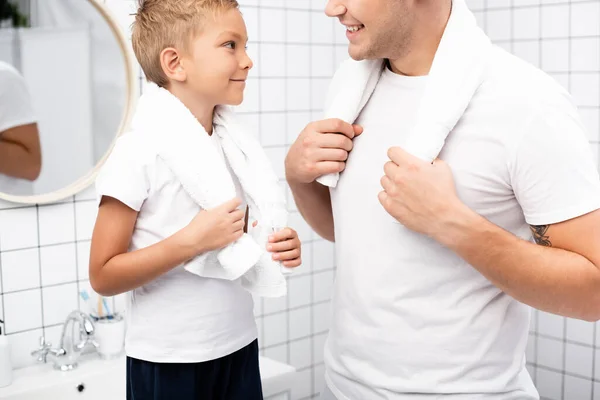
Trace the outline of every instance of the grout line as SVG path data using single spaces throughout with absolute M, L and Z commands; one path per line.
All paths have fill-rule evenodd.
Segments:
M 566 364 L 567 342 L 567 321 L 564 317 L 562 318 L 563 324 L 563 336 L 562 345 L 563 349 L 562 360 L 561 385 L 562 399 L 565 400 L 566 386 Z M 569 36 L 567 44 L 568 57 L 567 60 L 567 72 L 568 70 L 567 79 L 567 86 L 570 93 L 572 86 L 572 76 L 570 71 L 572 63 L 571 64 L 572 54 L 572 42 L 571 38 L 572 28 L 571 20 L 572 12 L 572 4 L 569 0 L 568 15 L 568 26 Z M 540 27 L 541 25 L 541 17 L 540 20 Z M 540 6 L 540 13 L 542 8 Z
M 257 73 L 258 77 L 253 78 L 257 80 L 257 89 L 258 105 L 257 103 L 258 111 L 257 133 L 260 141 L 262 144 L 262 131 L 261 129 L 262 115 L 261 82 L 260 73 L 261 69 L 259 64 L 257 67 Z M 256 16 L 258 29 L 257 30 L 258 45 L 256 47 L 256 57 L 260 65 L 261 55 L 261 12 L 261 8 L 257 6 Z M 263 317 L 260 321 L 261 326 L 259 342 L 264 342 L 265 334 L 265 318 Z M 261 307 L 261 314 L 264 313 L 265 305 L 265 299 L 260 297 Z M 264 346 L 263 349 L 264 352 Z
M 538 369 L 536 365 L 538 361 L 539 347 L 539 338 L 538 334 L 539 328 L 539 311 L 535 311 L 535 331 L 533 336 L 534 338 L 534 349 L 533 372 L 533 376 L 532 378 L 533 382 L 537 387 L 538 377 Z M 538 67 L 541 68 L 543 61 L 542 31 L 542 12 L 540 7 L 539 12 L 539 19 L 540 21 L 538 29 L 538 38 L 537 42 L 538 50 Z M 514 22 L 513 24 L 513 30 L 511 31 L 513 42 L 514 46 Z M 514 18 L 514 9 L 512 13 L 512 18 Z M 514 4 L 514 0 L 511 0 L 513 4 Z
M 577 36 L 558 36 L 554 37 L 532 38 L 513 38 L 514 42 L 522 43 L 531 42 L 536 42 L 541 41 L 545 42 L 562 41 L 572 39 L 576 40 L 589 39 L 597 39 L 599 35 L 579 35 Z M 510 39 L 493 39 L 494 44 L 503 44 L 510 43 Z
M 309 311 L 310 321 L 309 319 L 310 333 L 309 346 L 310 350 L 309 359 L 312 366 L 314 363 L 314 353 L 315 349 L 314 336 L 314 317 L 315 313 L 314 298 L 313 278 L 314 268 L 314 262 L 310 262 L 312 267 L 309 276 L 309 282 L 308 286 L 309 288 L 311 305 Z M 308 87 L 310 109 L 313 109 L 313 81 L 312 77 L 313 69 L 313 54 L 312 49 L 308 52 L 309 82 L 309 89 Z M 310 391 L 311 395 L 314 395 L 315 387 L 314 368 L 311 368 L 309 377 Z M 309 42 L 312 46 L 313 38 L 313 16 L 311 15 L 309 19 L 308 34 Z M 315 261 L 313 255 L 314 253 L 312 243 L 311 246 L 311 261 Z M 312 112 L 310 120 L 312 121 Z
M 518 5 L 513 5 L 506 7 L 507 6 L 490 7 L 486 8 L 485 6 L 481 9 L 473 7 L 469 9 L 474 12 L 481 11 L 498 11 L 507 10 L 511 8 L 520 9 L 529 9 L 538 7 L 540 8 L 561 6 L 562 5 L 570 5 L 572 0 L 566 0 L 562 2 L 555 2 L 548 4 L 540 3 L 536 4 Z M 578 4 L 595 4 L 599 0 L 578 0 Z
M 84 279 L 83 279 L 78 281 L 79 280 L 65 281 L 63 282 L 44 285 L 40 284 L 39 286 L 34 286 L 16 290 L 4 292 L 2 295 L 9 295 L 21 293 L 31 291 L 40 290 L 66 285 L 73 284 L 81 282 L 87 282 L 90 280 Z
M 62 326 L 63 325 L 62 321 L 61 323 L 51 324 L 44 326 L 40 326 L 32 328 L 25 329 L 8 333 L 6 333 L 6 336 L 8 336 L 26 333 L 39 330 L 42 330 L 43 333 L 45 329 L 55 328 L 54 327 Z
M 291 339 L 288 338 L 288 340 L 276 343 L 266 346 L 263 347 L 263 350 L 270 350 L 279 347 L 284 346 L 288 346 L 288 347 L 293 343 L 302 342 L 300 341 L 307 340 L 313 340 L 313 338 L 329 333 L 326 329 L 325 331 L 315 332 L 317 333 L 312 333 L 297 338 Z M 311 364 L 313 361 L 311 357 L 311 359 Z
M 75 241 L 74 245 L 75 257 L 75 275 L 76 279 L 77 297 L 77 310 L 81 310 L 80 296 L 79 273 L 79 258 L 78 254 L 77 235 L 77 220 L 76 203 L 75 196 L 73 196 L 73 211 L 74 221 L 73 225 Z
M 290 341 L 291 329 L 291 322 L 290 315 L 291 313 L 289 289 L 291 281 L 288 276 L 286 279 L 287 290 L 288 290 L 285 301 L 286 303 L 286 308 L 285 312 L 287 332 L 286 356 L 286 360 L 289 365 L 291 362 L 291 345 Z M 284 109 L 287 110 L 288 106 L 289 78 L 285 77 L 284 80 L 284 96 L 283 100 L 284 104 Z M 283 33 L 284 41 L 288 42 L 288 32 L 287 25 L 289 9 L 286 8 L 283 12 L 286 27 Z M 288 47 L 286 44 L 283 54 L 284 62 L 283 61 L 285 75 L 287 75 L 289 59 L 288 58 Z M 288 113 L 284 113 L 284 142 L 288 144 L 287 135 L 287 131 L 289 124 L 289 118 Z
M 260 317 L 264 318 L 266 317 L 270 317 L 280 315 L 289 312 L 301 310 L 309 308 L 316 306 L 323 305 L 328 303 L 332 300 L 321 300 L 323 301 L 318 301 L 316 302 L 312 301 L 308 304 L 292 307 L 278 311 L 275 311 L 267 313 L 260 314 Z
M 598 352 L 597 348 L 598 342 L 597 344 L 598 324 L 599 323 L 595 322 L 593 328 L 593 339 L 592 362 L 592 368 L 591 375 L 592 377 L 596 377 L 596 370 L 600 367 L 597 363 L 598 357 L 596 357 L 597 352 Z M 595 386 L 592 382 L 591 389 L 591 396 L 590 400 L 596 399 L 595 398 Z
M 2 327 L 3 332 L 6 334 L 6 321 L 5 319 L 6 315 L 5 310 L 5 298 L 3 295 L 4 289 L 3 291 L 4 279 L 4 271 L 2 263 L 2 252 L 0 252 L 0 296 L 2 316 L 1 316 L 4 323 Z M 0 237 L 0 249 L 2 248 L 1 239 L 1 234 Z M 0 227 L 2 223 L 1 217 L 0 220 Z
M 40 224 L 39 205 L 36 204 L 35 207 L 36 212 L 37 236 L 38 261 L 39 275 L 39 287 L 35 290 L 39 289 L 40 299 L 41 314 L 42 336 L 46 337 L 45 325 L 44 320 L 44 304 L 43 297 L 42 272 L 41 245 L 40 244 L 41 241 L 40 236 Z
M 7 250 L 3 250 L 2 253 L 7 253 L 24 251 L 52 247 L 62 246 L 74 244 L 89 243 L 91 242 L 91 239 L 77 239 L 70 241 L 64 242 L 60 242 L 49 244 L 32 246 L 16 248 Z M 305 241 L 302 243 L 316 242 L 326 240 L 321 238 L 316 238 L 318 239 L 313 239 Z M 280 182 L 285 182 L 285 180 L 281 178 Z M 292 211 L 292 213 L 298 213 L 298 211 Z M 270 148 L 269 146 L 265 146 L 266 148 Z
M 574 340 L 565 339 L 550 335 L 537 332 L 530 332 L 530 334 L 538 338 L 541 338 L 561 343 L 564 341 L 567 344 L 569 344 L 587 348 L 589 349 L 593 349 L 594 348 L 593 344 L 578 341 Z
M 561 374 L 563 377 L 567 376 L 584 380 L 589 381 L 593 383 L 600 383 L 600 379 L 596 379 L 596 378 L 566 371 L 556 368 L 550 367 L 543 365 L 535 363 L 530 363 L 529 365 L 534 366 L 539 370 L 543 370 L 547 371 Z M 572 400 L 570 399 L 563 399 L 566 400 Z

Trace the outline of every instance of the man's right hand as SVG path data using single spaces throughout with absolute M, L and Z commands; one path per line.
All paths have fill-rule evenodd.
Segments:
M 289 150 L 285 161 L 286 177 L 289 182 L 306 183 L 311 183 L 321 176 L 331 173 L 340 172 L 344 170 L 348 154 L 353 148 L 352 139 L 362 133 L 362 127 L 350 124 L 338 119 L 328 119 L 310 123 L 305 127 Z

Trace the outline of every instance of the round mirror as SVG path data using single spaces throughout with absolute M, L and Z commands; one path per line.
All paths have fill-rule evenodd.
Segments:
M 133 58 L 122 32 L 104 6 L 95 0 L 0 0 L 0 199 L 22 203 L 48 203 L 73 195 L 92 183 L 98 169 L 109 153 L 116 138 L 128 125 L 137 91 Z

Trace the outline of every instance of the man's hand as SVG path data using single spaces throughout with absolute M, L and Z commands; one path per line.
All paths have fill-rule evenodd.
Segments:
M 329 119 L 310 123 L 300 134 L 290 149 L 285 161 L 287 181 L 307 184 L 313 182 L 319 177 L 330 173 L 341 172 L 345 167 L 345 162 L 353 146 L 352 139 L 362 132 L 362 128 L 356 125 L 352 125 L 338 119 Z
M 388 152 L 389 161 L 384 166 L 385 175 L 381 179 L 381 184 L 384 190 L 379 194 L 379 200 L 389 214 L 409 229 L 435 238 L 439 234 L 444 232 L 444 227 L 459 210 L 463 210 L 467 207 L 458 199 L 451 170 L 446 163 L 438 159 L 432 164 L 426 162 L 408 153 L 399 147 L 391 147 Z

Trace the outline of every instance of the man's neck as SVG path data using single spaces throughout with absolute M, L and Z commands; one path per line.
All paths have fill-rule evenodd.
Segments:
M 215 106 L 202 101 L 185 89 L 173 85 L 167 89 L 185 105 L 204 128 L 209 135 L 212 135 L 213 127 L 213 121 Z
M 432 2 L 418 13 L 419 17 L 415 22 L 416 29 L 413 35 L 408 52 L 401 58 L 388 60 L 389 67 L 394 73 L 409 76 L 420 76 L 427 75 L 430 70 L 440 42 L 449 19 L 451 10 L 451 1 L 448 0 L 443 8 L 438 7 L 440 3 Z

